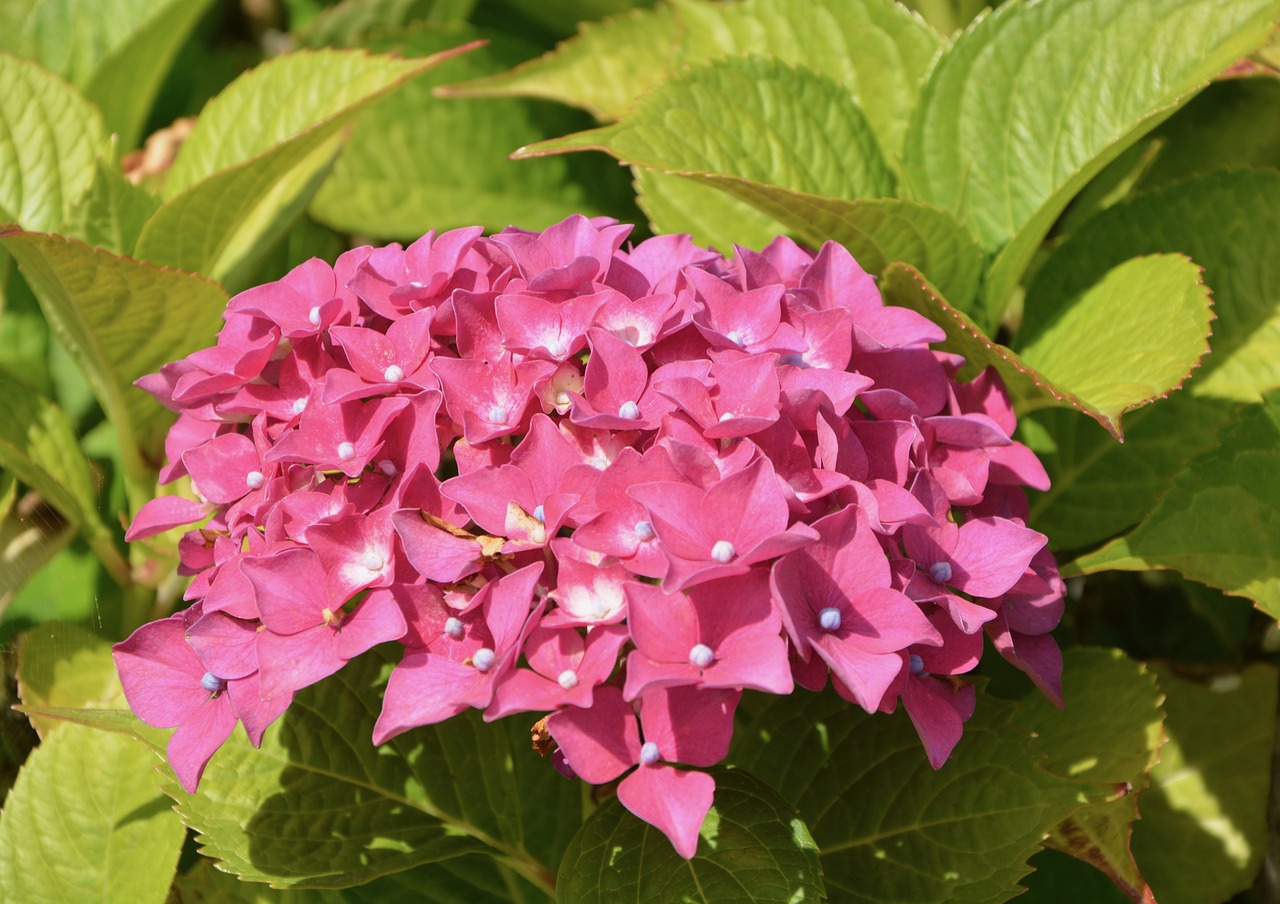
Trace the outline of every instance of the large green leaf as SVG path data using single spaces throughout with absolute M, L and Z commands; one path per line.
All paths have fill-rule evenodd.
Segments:
M 428 231 L 478 224 L 495 231 L 513 223 L 525 228 L 543 228 L 576 212 L 603 213 L 599 188 L 574 177 L 570 159 L 549 159 L 515 165 L 506 158 L 511 149 L 579 127 L 582 114 L 541 103 L 519 100 L 441 100 L 432 91 L 443 82 L 509 65 L 512 60 L 527 58 L 537 48 L 494 34 L 486 47 L 451 60 L 375 105 L 358 119 L 355 132 L 330 176 L 318 193 L 310 209 L 315 217 L 341 230 L 385 238 L 414 239 Z M 470 27 L 419 26 L 377 38 L 372 48 L 411 57 L 429 54 L 488 35 Z
M 111 46 L 86 78 L 77 80 L 87 97 L 100 107 L 108 129 L 116 133 L 123 147 L 132 148 L 137 144 L 156 97 L 181 48 L 214 0 L 136 0 L 131 4 L 112 3 L 105 4 L 91 0 L 58 0 L 75 7 L 76 19 L 86 18 L 96 33 L 104 33 L 103 22 L 114 20 L 116 29 L 121 6 L 145 6 L 147 14 L 119 33 L 120 39 Z
M 577 35 L 547 54 L 508 71 L 450 87 L 446 94 L 461 97 L 532 97 L 553 100 L 580 107 L 602 120 L 619 119 L 634 99 L 674 73 L 679 57 L 679 27 L 670 7 L 663 5 L 651 10 L 631 10 L 601 22 L 580 22 Z
M 107 152 L 107 137 L 99 112 L 69 85 L 32 62 L 0 52 L 0 137 L 0 221 L 14 221 L 30 229 L 55 229 L 70 217 L 76 201 L 88 191 L 94 177 L 94 160 Z
M 448 53 L 417 60 L 396 60 L 353 51 L 320 51 L 291 54 L 265 63 L 235 81 L 206 107 L 164 182 L 166 201 L 143 229 L 136 250 L 136 257 L 209 275 L 237 287 L 274 240 L 280 236 L 314 194 L 341 145 L 343 127 L 374 100 L 441 61 Z
M 329 47 L 353 47 L 361 45 L 370 35 L 419 22 L 441 24 L 465 21 L 477 0 L 344 0 L 327 8 L 306 24 L 305 28 L 294 31 L 293 37 L 298 46 L 314 48 Z
M 1204 279 L 1213 290 L 1215 315 L 1213 353 L 1205 359 L 1202 371 L 1186 388 L 1193 395 L 1255 402 L 1264 392 L 1280 386 L 1280 173 L 1273 171 L 1213 173 L 1153 191 L 1109 208 L 1087 223 L 1047 261 L 1028 291 L 1023 331 L 1034 331 L 1051 318 L 1063 300 L 1081 291 L 1119 263 L 1137 255 L 1171 252 L 1185 253 L 1204 269 Z M 1174 310 L 1162 308 L 1151 312 L 1159 333 L 1177 326 Z
M 102 708 L 125 706 L 123 692 L 111 654 L 110 643 L 103 637 L 78 624 L 62 621 L 50 621 L 26 636 L 21 648 L 18 663 L 19 694 L 25 706 L 36 708 L 62 708 L 85 707 Z M 52 731 L 65 723 L 33 713 L 30 720 L 42 737 L 48 737 Z
M 705 181 L 771 217 L 803 241 L 815 247 L 830 239 L 845 245 L 868 273 L 879 274 L 892 262 L 905 262 L 924 274 L 953 305 L 969 311 L 978 286 L 984 257 L 970 234 L 947 212 L 923 203 L 893 198 L 848 200 L 822 197 L 726 176 Z
M 736 199 L 709 184 L 640 167 L 632 167 L 637 204 L 645 212 L 654 233 L 689 233 L 697 244 L 727 251 L 735 244 L 751 248 L 762 248 L 776 236 L 787 231 L 784 226 L 746 203 Z
M 1074 562 L 1070 570 L 1079 573 L 1113 570 L 1175 569 L 1187 577 L 1249 599 L 1273 617 L 1280 618 L 1280 518 L 1280 393 L 1276 390 L 1259 405 L 1247 407 L 1236 421 L 1218 433 L 1218 446 L 1191 459 L 1150 514 L 1133 532 Z
M 0 818 L 0 885 L 7 899 L 35 904 L 94 900 L 162 903 L 166 900 L 186 830 L 156 786 L 152 752 L 130 737 L 69 724 L 46 737 L 26 761 Z
M 1217 431 L 1232 419 L 1233 409 L 1215 400 L 1198 399 L 1181 392 L 1164 402 L 1135 411 L 1125 420 L 1125 441 L 1122 445 L 1073 412 L 1062 409 L 1038 410 L 1021 421 L 1021 438 L 1036 451 L 1051 479 L 1050 490 L 1030 497 L 1030 525 L 1049 536 L 1052 549 L 1081 549 L 1108 539 L 1136 524 L 1153 506 L 1188 459 L 1214 445 Z
M 88 463 L 80 447 L 74 425 L 56 404 L 33 390 L 0 375 L 0 467 L 40 494 L 45 501 L 82 532 L 86 540 L 115 578 L 123 584 L 129 581 L 128 567 L 116 546 L 113 535 L 98 513 L 96 492 Z
M 895 158 L 900 156 L 909 117 L 926 70 L 943 42 L 921 19 L 891 0 L 750 0 L 735 4 L 708 3 L 703 0 L 675 0 L 675 7 L 682 26 L 681 56 L 684 63 L 740 54 L 761 54 L 795 65 L 802 65 L 845 86 L 865 115 L 881 145 Z
M 1120 436 L 1120 416 L 1179 389 L 1208 351 L 1213 315 L 1209 291 L 1201 280 L 1201 268 L 1182 255 L 1154 255 L 1129 260 L 1112 267 L 1095 283 L 1074 296 L 1061 294 L 1053 305 L 1044 298 L 1036 299 L 1043 316 L 1019 331 L 1016 348 L 1023 360 L 1056 384 L 1066 388 L 1105 418 L 1104 425 Z
M 550 904 L 551 896 L 516 876 L 494 868 L 493 861 L 485 855 L 474 854 L 426 864 L 346 889 L 276 889 L 261 883 L 241 880 L 214 867 L 211 860 L 204 859 L 193 869 L 179 876 L 175 882 L 182 904 Z
M 345 888 L 431 862 L 471 853 L 490 853 L 499 874 L 519 875 L 549 891 L 554 869 L 580 817 L 579 791 L 529 748 L 528 719 L 488 725 L 476 713 L 408 733 L 375 748 L 369 739 L 381 704 L 382 675 L 400 647 L 365 654 L 328 680 L 301 693 L 257 751 L 237 732 L 212 759 L 196 796 L 186 795 L 170 775 L 164 784 L 187 823 L 198 831 L 204 851 L 237 875 L 282 886 Z
M 160 206 L 160 198 L 130 182 L 115 165 L 99 159 L 90 191 L 76 209 L 64 232 L 89 244 L 119 254 L 129 253 L 135 246 L 144 225 Z
M 859 104 L 884 147 L 897 155 L 921 79 L 942 41 L 921 20 L 890 0 L 753 0 L 732 4 L 677 0 L 673 11 L 665 6 L 645 13 L 631 13 L 599 24 L 583 23 L 577 36 L 548 54 L 508 72 L 452 87 L 451 92 L 467 96 L 538 96 L 582 107 L 602 119 L 620 119 L 636 99 L 676 73 L 680 67 L 726 56 L 759 53 L 793 65 L 800 64 L 845 86 Z
M 848 199 L 891 196 L 895 181 L 867 120 L 840 84 L 809 70 L 758 57 L 738 57 L 692 67 L 645 96 L 622 122 L 524 148 L 515 156 L 531 156 L 577 150 L 600 149 L 627 163 L 698 178 L 728 175 L 811 194 Z
M 1160 904 L 1198 904 L 1225 900 L 1251 886 L 1268 845 L 1267 804 L 1271 782 L 1278 677 L 1274 666 L 1257 664 L 1238 674 L 1220 676 L 1204 684 L 1181 679 L 1165 666 L 1154 666 L 1166 699 L 1168 741 L 1152 774 L 1152 786 L 1138 797 L 1143 817 L 1134 827 L 1133 850 Z
M 57 518 L 23 518 L 7 513 L 0 520 L 0 584 L 0 618 L 6 615 L 10 606 L 20 595 L 29 582 L 63 551 L 76 535 L 76 529 L 69 523 Z M 4 503 L 15 499 L 18 488 L 16 479 L 9 473 L 0 470 L 0 511 L 4 508 Z
M 1140 792 L 1146 788 L 1164 740 L 1162 703 L 1163 697 L 1150 670 L 1116 650 L 1078 648 L 1065 652 L 1062 677 L 1065 708 L 1060 711 L 1037 693 L 1027 699 L 1017 717 L 1018 722 L 1036 730 L 1039 745 L 1049 755 L 1045 767 L 1059 775 L 1117 786 L 1123 795 L 1116 800 L 1099 803 L 1076 812 L 1054 828 L 1047 844 L 1102 869 L 1136 901 L 1149 891 L 1130 850 L 1130 834 L 1142 798 Z
M 771 902 L 797 904 L 825 899 L 817 848 L 798 812 L 768 787 L 741 769 L 715 771 L 715 803 L 702 825 L 696 857 L 685 862 L 660 830 L 634 817 L 615 797 L 599 808 L 574 837 L 559 869 L 556 900 L 565 904 L 607 904 L 623 900 L 641 902 L 684 902 L 691 904 Z
M 1262 44 L 1280 7 L 1276 0 L 1048 0 L 1039 4 L 1014 0 L 972 25 L 943 56 L 924 87 L 906 143 L 907 170 L 916 196 L 956 211 L 989 251 L 1000 251 L 987 280 L 989 324 L 998 318 L 1042 238 L 1069 201 L 1104 166 L 1183 103 L 1211 77 Z
M 1151 138 L 1159 143 L 1159 149 L 1138 183 L 1139 190 L 1145 191 L 1215 170 L 1231 168 L 1280 166 L 1280 80 L 1273 77 L 1227 79 L 1213 83 L 1157 129 Z
M 987 365 L 997 368 L 1021 413 L 1041 407 L 1058 405 L 1075 409 L 1093 418 L 1117 439 L 1124 439 L 1119 418 L 1126 412 L 1155 400 L 1180 385 L 1207 349 L 1208 324 L 1212 316 L 1208 293 L 1199 278 L 1199 269 L 1183 256 L 1169 255 L 1139 259 L 1121 264 L 1070 302 L 1063 314 L 1043 328 L 1026 350 L 1030 361 L 989 339 L 969 317 L 949 304 L 909 266 L 898 264 L 888 267 L 880 285 L 887 302 L 912 308 L 937 322 L 948 334 L 942 348 L 962 355 L 968 360 L 960 375 L 966 379 Z M 1176 314 L 1188 321 L 1172 331 L 1172 339 L 1152 333 L 1147 320 L 1156 304 L 1177 302 Z
M 130 500 L 134 508 L 150 497 L 153 481 L 140 455 L 158 450 L 164 411 L 150 397 L 129 385 L 136 379 L 213 341 L 227 298 L 219 287 L 193 274 L 157 267 L 57 236 L 28 232 L 11 231 L 0 235 L 0 242 L 18 261 L 59 340 L 82 369 L 119 437 L 122 463 L 131 486 Z
M 958 747 L 941 770 L 932 771 L 906 713 L 870 715 L 832 693 L 770 699 L 760 704 L 751 722 L 737 733 L 731 760 L 756 775 L 766 776 L 784 798 L 798 807 L 819 846 L 826 887 L 833 902 L 897 902 L 1002 901 L 1018 893 L 1017 880 L 1030 870 L 1025 864 L 1050 829 L 1085 804 L 1109 797 L 1108 789 L 1083 781 L 1069 781 L 1045 771 L 1031 732 L 1015 723 L 1017 706 L 982 693 Z

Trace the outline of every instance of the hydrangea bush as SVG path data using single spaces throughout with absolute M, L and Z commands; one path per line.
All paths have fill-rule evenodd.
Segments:
M 26 902 L 433 902 L 443 904 L 842 902 L 1059 901 L 1259 904 L 1280 898 L 1273 754 L 1280 673 L 1280 351 L 1280 0 L 1003 0 L 747 0 L 130 0 L 26 0 L 0 5 L 0 898 Z
M 198 500 L 162 495 L 139 510 L 129 540 L 200 521 L 178 544 L 191 607 L 141 627 L 113 651 L 130 706 L 148 725 L 173 729 L 167 756 L 185 790 L 195 793 L 204 765 L 240 721 L 255 746 L 297 693 L 381 642 L 397 641 L 406 648 L 387 685 L 372 743 L 479 708 L 487 720 L 534 712 L 553 741 L 556 768 L 595 784 L 613 782 L 626 809 L 661 829 L 684 858 L 693 857 L 716 783 L 705 771 L 726 757 L 743 690 L 783 695 L 827 686 L 869 713 L 905 707 L 936 770 L 948 759 L 976 702 L 962 676 L 978 666 L 984 638 L 1060 704 L 1061 655 L 1050 634 L 1062 615 L 1064 587 L 1043 535 L 1027 527 L 1024 487 L 1049 488 L 1036 456 L 1012 437 L 1017 422 L 1001 379 L 991 368 L 966 383 L 954 379 L 963 358 L 930 349 L 945 333 L 916 312 L 884 304 L 872 278 L 835 242 L 813 253 L 784 238 L 727 259 L 680 236 L 658 236 L 622 250 L 631 227 L 576 215 L 540 232 L 467 228 L 343 254 L 333 266 L 316 259 L 231 299 L 217 342 L 139 382 L 179 416 L 166 441 L 165 481 L 187 476 Z

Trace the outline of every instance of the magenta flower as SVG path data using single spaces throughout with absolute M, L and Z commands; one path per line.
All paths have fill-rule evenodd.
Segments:
M 785 237 L 727 259 L 680 236 L 659 236 L 623 250 L 630 226 L 576 215 L 543 231 L 458 229 L 402 245 L 348 250 L 331 266 L 315 259 L 232 300 L 216 343 L 137 382 L 179 416 L 165 443 L 164 481 L 190 477 L 191 489 L 144 504 L 126 536 L 135 540 L 194 523 L 177 544 L 188 612 L 143 628 L 115 649 L 129 701 L 144 721 L 175 728 L 169 756 L 185 788 L 194 789 L 206 761 L 239 720 L 255 745 L 299 690 L 332 674 L 375 644 L 397 639 L 406 649 L 385 690 L 373 742 L 477 708 L 489 719 L 526 711 L 545 713 L 566 767 L 596 784 L 616 780 L 622 804 L 666 833 L 682 856 L 693 857 L 715 782 L 698 770 L 725 758 L 742 689 L 781 694 L 826 686 L 870 712 L 905 706 L 934 768 L 940 767 L 960 740 L 976 696 L 963 676 L 977 666 L 984 638 L 1058 703 L 1062 658 L 1050 633 L 1061 617 L 1064 588 L 1042 535 L 1028 527 L 1024 487 L 1047 488 L 1043 466 L 1014 437 L 1015 412 L 994 370 L 960 384 L 961 357 L 930 348 L 946 334 L 919 313 L 884 305 L 874 279 L 834 242 L 813 253 Z
M 943 639 L 916 604 L 891 587 L 890 568 L 864 511 L 850 506 L 815 523 L 821 540 L 779 559 L 770 573 L 773 599 L 796 650 L 805 662 L 816 652 L 848 690 L 852 699 L 869 712 L 874 712 L 903 668 L 900 651 L 917 644 L 938 645 Z
M 671 482 L 648 483 L 633 487 L 628 493 L 645 507 L 668 562 L 663 579 L 664 590 L 678 590 L 703 581 L 747 573 L 752 565 L 779 556 L 818 539 L 813 529 L 803 524 L 790 525 L 787 504 L 772 467 L 761 458 L 752 465 L 721 480 L 706 490 L 690 484 Z

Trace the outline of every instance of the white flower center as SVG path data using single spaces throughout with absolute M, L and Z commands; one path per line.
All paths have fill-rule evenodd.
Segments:
M 577 686 L 579 682 L 578 674 L 573 669 L 566 669 L 557 677 L 557 682 L 564 690 L 571 690 Z
M 722 564 L 727 564 L 734 558 L 736 551 L 732 543 L 726 540 L 719 540 L 713 546 L 711 552 L 711 557 L 713 561 Z
M 355 449 L 353 444 L 349 442 L 341 442 L 337 448 L 337 454 L 340 460 L 345 461 L 349 461 L 355 457 Z
M 265 479 L 264 475 L 258 471 L 254 470 L 247 473 L 245 479 L 246 483 L 250 489 L 256 490 L 260 488 L 264 485 Z

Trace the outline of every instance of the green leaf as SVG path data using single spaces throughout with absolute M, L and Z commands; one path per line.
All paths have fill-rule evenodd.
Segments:
M 1030 525 L 1049 536 L 1052 549 L 1082 549 L 1112 537 L 1138 523 L 1151 509 L 1189 458 L 1215 445 L 1216 432 L 1231 420 L 1233 410 L 1217 401 L 1190 397 L 1184 391 L 1161 403 L 1135 411 L 1125 419 L 1125 441 L 1122 445 L 1067 409 L 1038 410 L 1020 422 L 1021 438 L 1038 454 L 1052 481 L 1049 491 L 1030 495 Z
M 1129 260 L 1110 269 L 1101 279 L 1077 295 L 1044 293 L 1036 298 L 1037 320 L 1025 322 L 1017 337 L 1017 351 L 1026 363 L 1081 399 L 1089 409 L 1103 416 L 1103 424 L 1119 437 L 1122 414 L 1161 398 L 1181 386 L 1209 350 L 1210 322 L 1213 318 L 1210 293 L 1201 280 L 1201 269 L 1181 255 L 1155 255 Z
M 214 0 L 134 0 L 130 3 L 101 4 L 92 0 L 60 0 L 75 7 L 75 19 L 87 18 L 96 35 L 104 33 L 103 24 L 112 22 L 117 39 L 103 55 L 88 76 L 77 81 L 83 88 L 86 97 L 98 105 L 109 130 L 116 133 L 123 148 L 135 147 L 162 85 L 183 44 Z M 121 23 L 125 6 L 146 14 Z
M 868 714 L 832 693 L 766 699 L 745 728 L 737 730 L 731 761 L 769 780 L 784 798 L 798 807 L 818 843 L 827 891 L 834 902 L 900 902 L 1001 901 L 1018 893 L 1017 880 L 1029 871 L 1026 862 L 1049 830 L 1086 803 L 1108 797 L 1107 789 L 1084 782 L 1068 781 L 1045 771 L 1031 733 L 1014 722 L 1017 706 L 982 693 L 958 747 L 940 771 L 932 771 L 907 714 Z
M 166 202 L 144 227 L 136 249 L 136 257 L 208 275 L 236 287 L 251 271 L 255 263 L 309 202 L 342 143 L 342 128 L 369 103 L 446 58 L 447 53 L 419 60 L 394 60 L 353 51 L 319 51 L 292 54 L 269 61 L 238 79 L 208 105 L 179 154 L 165 182 Z
M 139 742 L 155 754 L 163 755 L 168 731 L 152 728 L 143 723 L 129 710 L 99 709 L 75 707 L 36 706 L 24 704 L 13 708 L 31 717 L 62 721 L 108 733 L 125 736 Z M 153 758 L 150 762 L 154 765 L 158 762 Z
M 1113 785 L 1124 790 L 1122 797 L 1082 809 L 1054 827 L 1047 844 L 1101 869 L 1135 901 L 1149 891 L 1130 850 L 1130 833 L 1142 799 L 1139 792 L 1146 788 L 1164 740 L 1162 696 L 1153 674 L 1142 664 L 1129 659 L 1119 650 L 1076 648 L 1064 653 L 1063 678 L 1064 709 L 1060 711 L 1038 693 L 1027 698 L 1016 720 L 1037 731 L 1037 744 L 1049 754 L 1045 767 L 1061 776 Z
M 817 849 L 800 815 L 768 787 L 741 769 L 713 771 L 716 782 L 715 803 L 701 827 L 697 855 L 685 862 L 662 832 L 629 813 L 616 797 L 599 808 L 575 836 L 561 864 L 556 890 L 557 900 L 566 904 L 607 904 L 621 900 L 677 902 L 816 902 L 825 897 Z
M 1036 4 L 1014 0 L 974 24 L 944 53 L 925 85 L 906 142 L 906 166 L 916 196 L 955 211 L 989 251 L 999 251 L 987 283 L 988 326 L 996 321 L 1048 229 L 1070 200 L 1104 166 L 1167 117 L 1209 79 L 1265 41 L 1280 6 L 1275 0 L 1052 0 Z
M 369 739 L 380 707 L 384 667 L 400 648 L 394 644 L 354 660 L 335 676 L 301 693 L 255 751 L 238 731 L 210 761 L 197 795 L 186 795 L 171 775 L 164 782 L 186 823 L 197 830 L 205 853 L 223 862 L 225 869 L 244 877 L 283 886 L 342 888 L 467 853 L 488 853 L 506 868 L 549 891 L 554 867 L 580 817 L 579 791 L 529 749 L 528 720 L 514 725 L 483 723 L 477 713 L 455 717 L 439 725 L 412 731 L 375 748 Z
M 65 233 L 86 243 L 119 254 L 126 254 L 134 248 L 144 225 L 160 206 L 159 198 L 130 182 L 115 166 L 98 159 L 95 165 L 95 176 L 89 193 L 78 206 L 72 219 L 66 226 Z
M 543 97 L 580 107 L 607 121 L 621 118 L 636 100 L 685 66 L 743 54 L 761 54 L 792 65 L 802 65 L 844 86 L 865 113 L 883 146 L 897 156 L 920 83 L 942 41 L 920 19 L 889 0 L 753 0 L 732 4 L 680 0 L 673 11 L 664 6 L 642 13 L 629 13 L 602 23 L 582 23 L 578 35 L 550 53 L 507 72 L 453 86 L 448 93 L 472 97 L 515 96 Z
M 1160 146 L 1150 167 L 1143 174 L 1138 187 L 1143 192 L 1215 170 L 1250 167 L 1277 167 L 1280 163 L 1280 80 L 1269 77 L 1227 79 L 1211 84 L 1153 133 Z
M 38 493 L 69 522 L 81 530 L 86 540 L 119 583 L 129 583 L 128 568 L 116 546 L 114 536 L 98 514 L 96 492 L 88 464 L 80 447 L 74 426 L 58 406 L 38 393 L 0 375 L 0 466 Z
M 427 22 L 437 24 L 460 22 L 467 18 L 476 0 L 345 0 L 326 9 L 309 22 L 303 30 L 293 33 L 297 46 L 314 48 L 329 47 L 355 47 L 361 45 L 373 33 L 400 28 L 415 22 Z
M 1154 666 L 1166 698 L 1168 740 L 1152 776 L 1152 786 L 1138 797 L 1143 818 L 1135 825 L 1133 850 L 1160 904 L 1199 904 L 1227 899 L 1251 886 L 1267 848 L 1267 803 L 1269 795 L 1277 693 L 1277 671 L 1272 665 L 1255 664 L 1238 674 L 1220 676 L 1205 684 L 1185 681 L 1164 666 Z
M 5 615 L 14 601 L 19 598 L 24 588 L 65 549 L 76 535 L 75 527 L 59 518 L 24 518 L 6 513 L 0 519 L 0 570 L 3 574 L 0 584 L 0 616 Z M 0 471 L 0 512 L 17 500 L 18 483 L 12 474 Z
M 941 47 L 942 39 L 919 18 L 891 0 L 750 0 L 736 4 L 707 3 L 700 0 L 676 0 L 676 13 L 682 27 L 682 60 L 683 64 L 726 56 L 757 53 L 786 63 L 804 66 L 845 86 L 867 119 L 882 146 L 894 157 L 900 157 L 908 121 L 927 68 Z
M 175 885 L 184 904 L 511 904 L 516 901 L 525 904 L 550 904 L 551 897 L 484 855 L 476 854 L 424 865 L 345 889 L 276 889 L 260 883 L 245 881 L 215 868 L 210 860 L 204 859 L 193 869 L 178 876 Z
M 1174 569 L 1191 579 L 1249 599 L 1273 617 L 1280 618 L 1280 560 L 1274 552 L 1280 548 L 1280 452 L 1280 392 L 1274 392 L 1260 405 L 1247 407 L 1238 419 L 1218 433 L 1219 446 L 1192 458 L 1151 513 L 1134 531 L 1075 561 L 1070 571 L 1084 574 L 1108 570 Z
M 664 4 L 651 10 L 630 10 L 601 22 L 580 21 L 577 35 L 540 58 L 524 63 L 509 71 L 448 87 L 447 96 L 474 98 L 509 97 L 531 97 L 557 101 L 585 109 L 603 121 L 621 118 L 634 99 L 674 74 L 679 56 L 679 31 L 674 12 Z
M 1025 330 L 1052 317 L 1057 300 L 1079 292 L 1123 260 L 1139 255 L 1173 251 L 1187 254 L 1204 269 L 1204 279 L 1213 290 L 1215 315 L 1213 351 L 1186 390 L 1193 395 L 1256 402 L 1263 393 L 1280 386 L 1280 173 L 1235 171 L 1211 174 L 1162 188 L 1109 208 L 1080 228 L 1046 263 L 1027 292 Z M 1161 332 L 1172 323 L 1174 313 L 1161 309 L 1157 315 Z
M 58 620 L 85 620 L 101 614 L 98 592 L 99 583 L 105 580 L 100 562 L 84 543 L 75 541 L 75 531 L 59 520 L 52 520 L 40 509 L 32 517 L 31 529 L 45 536 L 70 534 L 68 542 L 55 552 L 44 567 L 29 574 L 11 598 L 4 601 L 0 618 L 0 644 L 10 644 L 18 634 L 45 621 Z
M 1068 385 L 1061 385 L 1051 375 L 1043 374 L 1015 353 L 988 338 L 969 316 L 954 308 L 909 265 L 893 264 L 886 269 L 879 285 L 887 304 L 908 307 L 932 320 L 947 333 L 940 350 L 962 354 L 967 364 L 960 368 L 959 379 L 971 379 L 984 367 L 993 366 L 1000 374 L 1020 415 L 1044 407 L 1058 406 L 1071 408 L 1091 417 L 1117 439 L 1124 439 L 1117 413 L 1098 407 L 1098 402 L 1116 401 L 1104 394 L 1094 400 L 1080 396 Z M 1050 355 L 1050 361 L 1067 375 L 1084 383 L 1086 387 L 1101 387 L 1106 394 L 1112 388 L 1068 356 L 1055 359 Z M 1069 332 L 1072 341 L 1084 342 L 1091 326 L 1080 318 Z M 1131 406 L 1140 403 L 1141 385 L 1134 385 L 1132 394 L 1127 397 Z M 1151 346 L 1142 335 L 1130 337 L 1135 347 Z M 1184 260 L 1178 261 L 1190 276 L 1195 266 Z M 1118 346 L 1109 353 L 1113 360 L 1122 358 Z M 1207 292 L 1202 298 L 1207 310 Z
M 700 245 L 726 250 L 737 244 L 750 248 L 762 248 L 777 235 L 786 232 L 786 227 L 748 204 L 731 196 L 712 184 L 638 167 L 632 167 L 638 203 L 647 216 L 654 233 L 688 233 Z
M 26 635 L 18 658 L 18 688 L 24 705 L 33 708 L 120 707 L 126 705 L 108 640 L 80 625 L 63 621 L 50 621 Z M 33 713 L 30 720 L 42 738 L 46 738 L 62 721 Z
M 0 95 L 0 220 L 15 221 L 32 230 L 54 230 L 71 216 L 75 202 L 88 191 L 94 177 L 94 160 L 107 152 L 107 137 L 99 113 L 69 85 L 32 62 L 0 52 L 0 83 L 5 86 Z
M 705 181 L 770 216 L 808 244 L 817 247 L 829 239 L 845 245 L 864 269 L 873 274 L 882 273 L 891 262 L 905 262 L 920 271 L 959 309 L 969 311 L 976 293 L 984 257 L 971 235 L 946 211 L 918 202 L 892 198 L 849 200 L 822 197 L 726 176 Z
M 70 724 L 49 735 L 28 758 L 8 798 L 0 823 L 0 885 L 10 899 L 33 903 L 102 900 L 160 904 L 166 900 L 186 831 L 165 797 L 156 791 L 153 752 L 129 737 Z
M 522 148 L 515 156 L 533 156 L 577 150 L 604 150 L 624 162 L 688 176 L 728 175 L 817 195 L 850 199 L 889 196 L 895 181 L 864 115 L 849 99 L 847 89 L 826 77 L 762 57 L 730 58 L 693 67 L 647 94 L 621 123 Z
M 153 454 L 159 447 L 165 411 L 148 396 L 130 385 L 135 379 L 210 343 L 218 328 L 227 297 L 219 287 L 195 275 L 161 268 L 57 236 L 17 231 L 0 234 L 0 242 L 18 261 L 59 341 L 80 365 L 119 437 L 122 463 L 130 484 L 130 502 L 136 508 L 151 495 L 153 484 L 150 468 L 142 462 L 141 453 Z
M 599 188 L 574 177 L 569 159 L 549 159 L 515 165 L 506 158 L 512 149 L 580 126 L 581 113 L 519 100 L 443 100 L 433 96 L 433 87 L 453 79 L 493 70 L 535 52 L 535 47 L 495 34 L 487 46 L 449 61 L 370 108 L 357 122 L 355 132 L 334 169 L 312 203 L 311 214 L 335 228 L 364 235 L 411 240 L 429 231 L 478 224 L 495 231 L 513 223 L 525 228 L 544 228 L 576 212 L 602 213 Z M 419 26 L 377 39 L 373 49 L 413 57 L 429 54 L 488 35 L 470 27 Z M 456 141 L 440 141 L 442 135 L 465 136 L 465 154 Z

